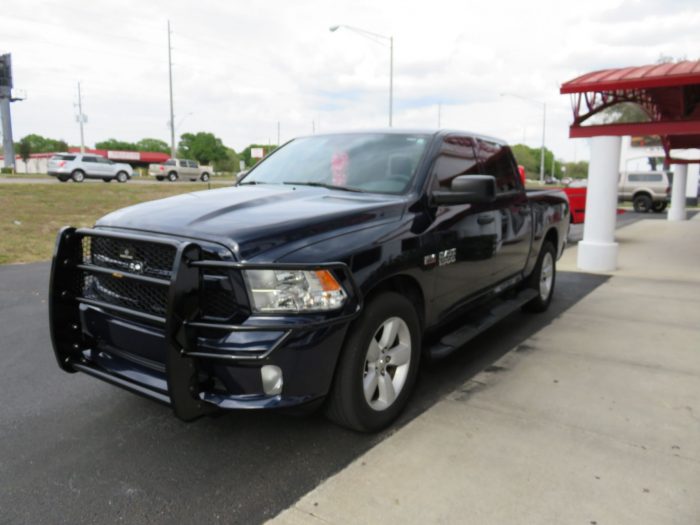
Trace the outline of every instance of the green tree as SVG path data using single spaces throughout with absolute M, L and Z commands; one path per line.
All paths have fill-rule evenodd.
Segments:
M 164 141 L 159 139 L 151 138 L 144 138 L 139 141 L 135 144 L 135 148 L 139 151 L 151 152 L 155 152 L 170 153 L 171 149 L 169 145 Z
M 244 161 L 247 168 L 254 166 L 260 159 L 251 157 L 251 150 L 254 148 L 262 148 L 264 152 L 264 156 L 266 156 L 276 149 L 278 147 L 275 145 L 271 145 L 251 144 L 244 149 L 240 154 L 240 158 Z
M 26 136 L 19 142 L 15 144 L 15 148 L 19 151 L 19 146 L 22 141 L 26 140 L 32 153 L 66 152 L 68 149 L 68 145 L 65 141 L 47 138 L 37 134 L 30 134 Z
M 137 150 L 136 144 L 111 138 L 104 141 L 98 142 L 95 145 L 96 149 L 108 150 L 125 151 L 133 151 Z
M 227 152 L 227 158 L 220 160 L 214 162 L 214 167 L 215 171 L 221 171 L 231 173 L 235 173 L 239 171 L 239 164 L 240 158 L 238 154 L 231 148 L 226 148 Z
M 28 173 L 28 167 L 27 162 L 30 157 L 32 150 L 31 142 L 25 137 L 21 139 L 17 146 L 17 151 L 20 157 L 23 161 L 25 165 L 25 173 Z
M 568 162 L 563 164 L 566 168 L 566 176 L 576 179 L 583 179 L 587 178 L 588 173 L 588 169 L 589 163 L 586 161 L 581 161 L 577 162 Z
M 522 144 L 515 144 L 511 149 L 515 157 L 518 164 L 524 166 L 528 179 L 539 179 L 540 153 L 539 148 L 535 149 Z
M 199 132 L 195 134 L 191 133 L 185 133 L 181 135 L 178 145 L 178 152 L 181 157 L 197 160 L 201 164 L 207 165 L 213 162 L 222 161 L 228 157 L 228 151 L 220 139 L 211 133 L 205 132 Z

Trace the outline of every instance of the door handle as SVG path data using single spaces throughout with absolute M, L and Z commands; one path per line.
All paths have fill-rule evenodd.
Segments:
M 478 224 L 483 225 L 489 224 L 493 222 L 494 222 L 495 219 L 494 219 L 493 215 L 479 215 L 477 219 Z

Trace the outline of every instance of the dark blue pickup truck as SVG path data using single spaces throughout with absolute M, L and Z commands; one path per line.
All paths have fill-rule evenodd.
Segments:
M 50 289 L 50 327 L 57 364 L 67 372 L 81 372 L 171 406 L 177 417 L 187 421 L 223 409 L 311 409 L 322 406 L 332 421 L 359 431 L 375 431 L 391 423 L 407 403 L 421 362 L 445 356 L 514 310 L 542 311 L 549 306 L 555 283 L 555 264 L 564 249 L 570 216 L 567 198 L 557 191 L 525 193 L 510 148 L 499 140 L 463 131 L 389 131 L 317 135 L 291 140 L 253 168 L 236 187 L 187 194 L 125 208 L 101 218 L 93 229 L 65 228 L 59 232 L 53 260 Z

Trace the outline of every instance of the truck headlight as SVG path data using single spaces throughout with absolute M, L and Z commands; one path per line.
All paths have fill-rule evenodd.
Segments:
M 296 270 L 245 270 L 252 297 L 252 309 L 257 312 L 295 312 L 328 311 L 340 308 L 346 303 L 347 293 L 329 270 L 304 271 Z

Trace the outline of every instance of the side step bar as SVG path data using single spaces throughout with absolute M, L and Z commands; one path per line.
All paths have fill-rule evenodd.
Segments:
M 514 312 L 537 296 L 537 291 L 533 289 L 527 289 L 520 292 L 515 298 L 502 300 L 493 306 L 479 317 L 444 336 L 436 343 L 427 350 L 427 354 L 430 360 L 438 360 L 446 357 L 463 346 L 472 339 L 494 325 L 498 322 Z

